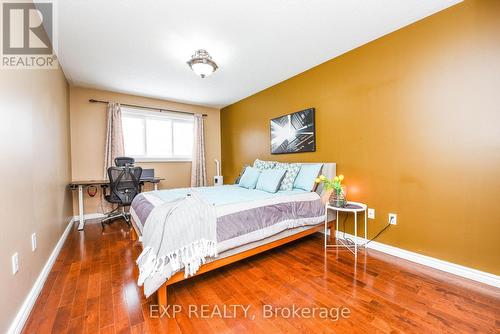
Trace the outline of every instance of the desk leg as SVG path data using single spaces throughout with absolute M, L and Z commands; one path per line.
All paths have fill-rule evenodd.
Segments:
M 154 190 L 157 191 L 158 189 L 158 183 L 155 182 L 154 185 Z
M 84 221 L 84 216 L 83 197 L 83 185 L 79 185 L 78 187 L 78 191 L 79 211 L 79 221 L 78 230 L 80 231 L 84 229 L 85 219 Z

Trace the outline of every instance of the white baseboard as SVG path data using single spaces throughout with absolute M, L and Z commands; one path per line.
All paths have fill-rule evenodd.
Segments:
M 85 214 L 84 216 L 84 220 L 96 219 L 100 218 L 104 218 L 105 216 L 105 214 L 101 213 L 92 213 L 88 214 Z M 79 222 L 79 220 L 80 220 L 78 215 L 76 215 L 72 217 L 71 222 Z
M 54 248 L 28 295 L 25 299 L 16 316 L 12 322 L 7 332 L 9 334 L 17 334 L 21 332 L 40 293 L 49 274 L 55 262 L 66 239 L 70 232 L 73 225 L 73 219 L 71 219 L 63 233 Z
M 366 247 L 391 255 L 430 267 L 462 277 L 486 284 L 495 287 L 500 288 L 500 276 L 445 261 L 399 248 L 384 244 L 376 241 L 372 241 Z M 369 240 L 359 237 L 356 240 L 353 235 L 346 233 L 345 236 L 358 244 L 363 244 Z M 343 239 L 343 232 L 339 231 L 336 231 L 336 236 L 341 239 Z

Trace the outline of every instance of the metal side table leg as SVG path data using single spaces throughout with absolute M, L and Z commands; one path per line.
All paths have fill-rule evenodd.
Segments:
M 335 239 L 337 239 L 337 232 L 339 228 L 339 222 L 338 224 L 339 216 L 339 211 L 336 211 L 336 226 L 335 235 Z
M 324 246 L 326 252 L 327 244 L 327 229 L 328 215 L 328 211 L 325 205 L 325 213 L 324 230 Z
M 364 236 L 365 242 L 364 240 L 365 244 L 367 240 L 367 210 L 365 210 L 364 213 Z M 365 248 L 366 250 L 366 245 Z
M 354 239 L 355 246 L 354 244 L 355 252 L 355 258 L 357 258 L 358 241 L 357 238 L 357 212 L 354 212 L 354 227 L 355 241 Z

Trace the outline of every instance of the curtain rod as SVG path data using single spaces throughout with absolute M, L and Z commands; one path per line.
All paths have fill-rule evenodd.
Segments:
M 129 104 L 124 104 L 123 102 L 122 106 L 132 107 L 144 109 L 155 110 L 162 112 L 165 111 L 178 113 L 194 115 L 195 113 L 183 111 L 174 110 L 159 108 L 145 106 Z M 93 99 L 89 99 L 90 104 L 91 103 L 103 103 L 107 104 L 109 103 L 108 101 L 104 101 Z M 203 117 L 207 117 L 209 115 L 205 114 L 202 114 Z

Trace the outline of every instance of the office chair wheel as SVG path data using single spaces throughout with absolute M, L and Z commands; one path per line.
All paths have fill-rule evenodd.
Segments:
M 127 223 L 128 227 L 131 227 L 131 223 L 130 220 L 131 216 L 130 213 L 123 211 L 122 212 L 116 213 L 111 213 L 107 215 L 107 217 L 101 220 L 101 225 L 103 230 L 104 230 L 105 224 L 110 223 L 116 219 L 122 218 Z

